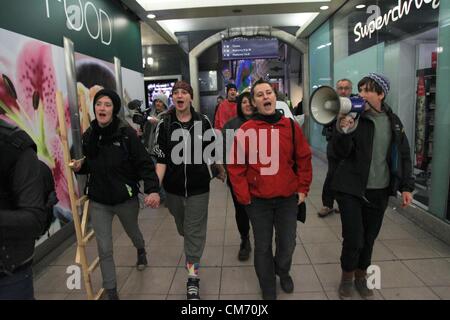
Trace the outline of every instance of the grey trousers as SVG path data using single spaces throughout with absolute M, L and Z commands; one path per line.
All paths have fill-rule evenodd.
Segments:
M 198 195 L 191 196 L 187 198 L 169 193 L 166 193 L 167 198 L 166 199 L 167 206 L 170 212 L 174 217 L 177 229 L 179 234 L 184 237 L 184 250 L 186 257 L 188 263 L 199 263 L 205 246 L 206 238 L 207 223 L 209 196 L 209 192 Z
M 137 249 L 145 248 L 145 243 L 141 232 L 138 225 L 139 202 L 136 197 L 114 206 L 104 205 L 91 200 L 89 203 L 89 211 L 90 217 L 96 238 L 101 270 L 103 281 L 103 288 L 110 289 L 117 287 L 115 265 L 113 257 L 112 223 L 114 215 L 117 215 L 125 231 L 130 238 Z

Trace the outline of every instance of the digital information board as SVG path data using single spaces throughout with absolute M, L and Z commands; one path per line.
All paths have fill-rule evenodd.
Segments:
M 265 38 L 257 39 L 251 38 L 245 39 L 241 38 L 237 39 L 223 40 L 222 43 L 222 59 L 225 60 L 256 59 L 273 59 L 278 58 L 278 41 L 276 38 L 272 39 L 271 38 L 263 39 Z

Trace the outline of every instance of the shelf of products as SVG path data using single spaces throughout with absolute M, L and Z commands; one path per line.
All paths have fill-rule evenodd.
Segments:
M 425 172 L 427 172 L 431 163 L 433 146 L 433 136 L 435 117 L 434 117 L 436 93 L 436 74 L 434 68 L 423 69 L 417 70 L 417 81 L 416 112 L 415 155 L 415 167 Z

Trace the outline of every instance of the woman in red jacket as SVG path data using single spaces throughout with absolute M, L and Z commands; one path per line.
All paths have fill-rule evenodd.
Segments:
M 254 262 L 262 293 L 264 299 L 276 299 L 276 273 L 280 278 L 281 289 L 288 293 L 293 292 L 294 286 L 292 279 L 289 274 L 296 243 L 296 229 L 297 205 L 305 200 L 312 178 L 311 151 L 299 127 L 276 110 L 276 96 L 270 84 L 261 79 L 252 86 L 251 95 L 253 104 L 257 109 L 257 113 L 237 131 L 228 166 L 228 174 L 238 201 L 246 206 L 246 211 L 251 222 L 255 241 Z M 272 252 L 273 227 L 275 227 L 276 248 L 275 258 Z M 297 172 L 294 171 L 294 159 L 297 166 Z M 293 140 L 297 144 L 294 150 Z M 295 131 L 295 137 L 291 136 Z

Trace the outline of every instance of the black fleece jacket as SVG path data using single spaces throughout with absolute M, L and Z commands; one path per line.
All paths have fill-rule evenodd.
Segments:
M 215 135 L 209 137 L 211 140 L 204 138 L 205 132 L 213 128 L 207 117 L 195 111 L 191 105 L 190 109 L 192 118 L 189 124 L 188 133 L 178 137 L 178 139 L 171 135 L 175 130 L 184 128 L 176 116 L 176 109 L 174 108 L 165 113 L 160 121 L 156 130 L 156 142 L 154 150 L 158 163 L 167 165 L 163 181 L 164 189 L 168 192 L 177 195 L 187 197 L 204 193 L 209 192 L 210 181 L 212 177 L 203 156 L 204 151 L 211 143 L 215 143 Z M 183 158 L 180 163 L 174 162 L 172 158 L 172 150 L 177 147 L 175 154 Z M 196 150 L 195 146 L 201 146 L 201 150 Z M 184 152 L 190 148 L 190 152 L 185 155 Z M 196 158 L 201 159 L 200 163 L 196 163 Z M 209 132 L 214 134 L 213 129 Z M 215 156 L 213 151 L 211 156 Z
M 78 174 L 89 174 L 86 192 L 89 198 L 97 202 L 108 205 L 116 205 L 136 196 L 139 192 L 139 181 L 144 180 L 144 192 L 148 194 L 159 191 L 159 181 L 155 171 L 154 164 L 142 143 L 140 142 L 134 129 L 128 123 L 116 117 L 113 122 L 106 128 L 100 128 L 95 120 L 91 122 L 91 126 L 83 135 L 83 150 L 86 160 Z
M 373 139 L 375 130 L 373 122 L 366 118 L 363 114 L 359 119 L 359 123 L 356 129 L 351 133 L 347 134 L 336 132 L 332 137 L 331 141 L 333 154 L 337 157 L 339 163 L 332 181 L 332 188 L 336 191 L 350 194 L 363 198 L 365 194 L 369 173 L 372 156 Z M 393 113 L 389 106 L 383 103 L 383 108 L 389 118 L 391 125 L 392 136 L 387 158 L 390 174 L 390 180 L 389 191 L 391 196 L 396 196 L 397 191 L 405 191 L 412 192 L 414 189 L 414 179 L 412 175 L 412 164 L 409 143 L 402 124 L 398 116 Z

